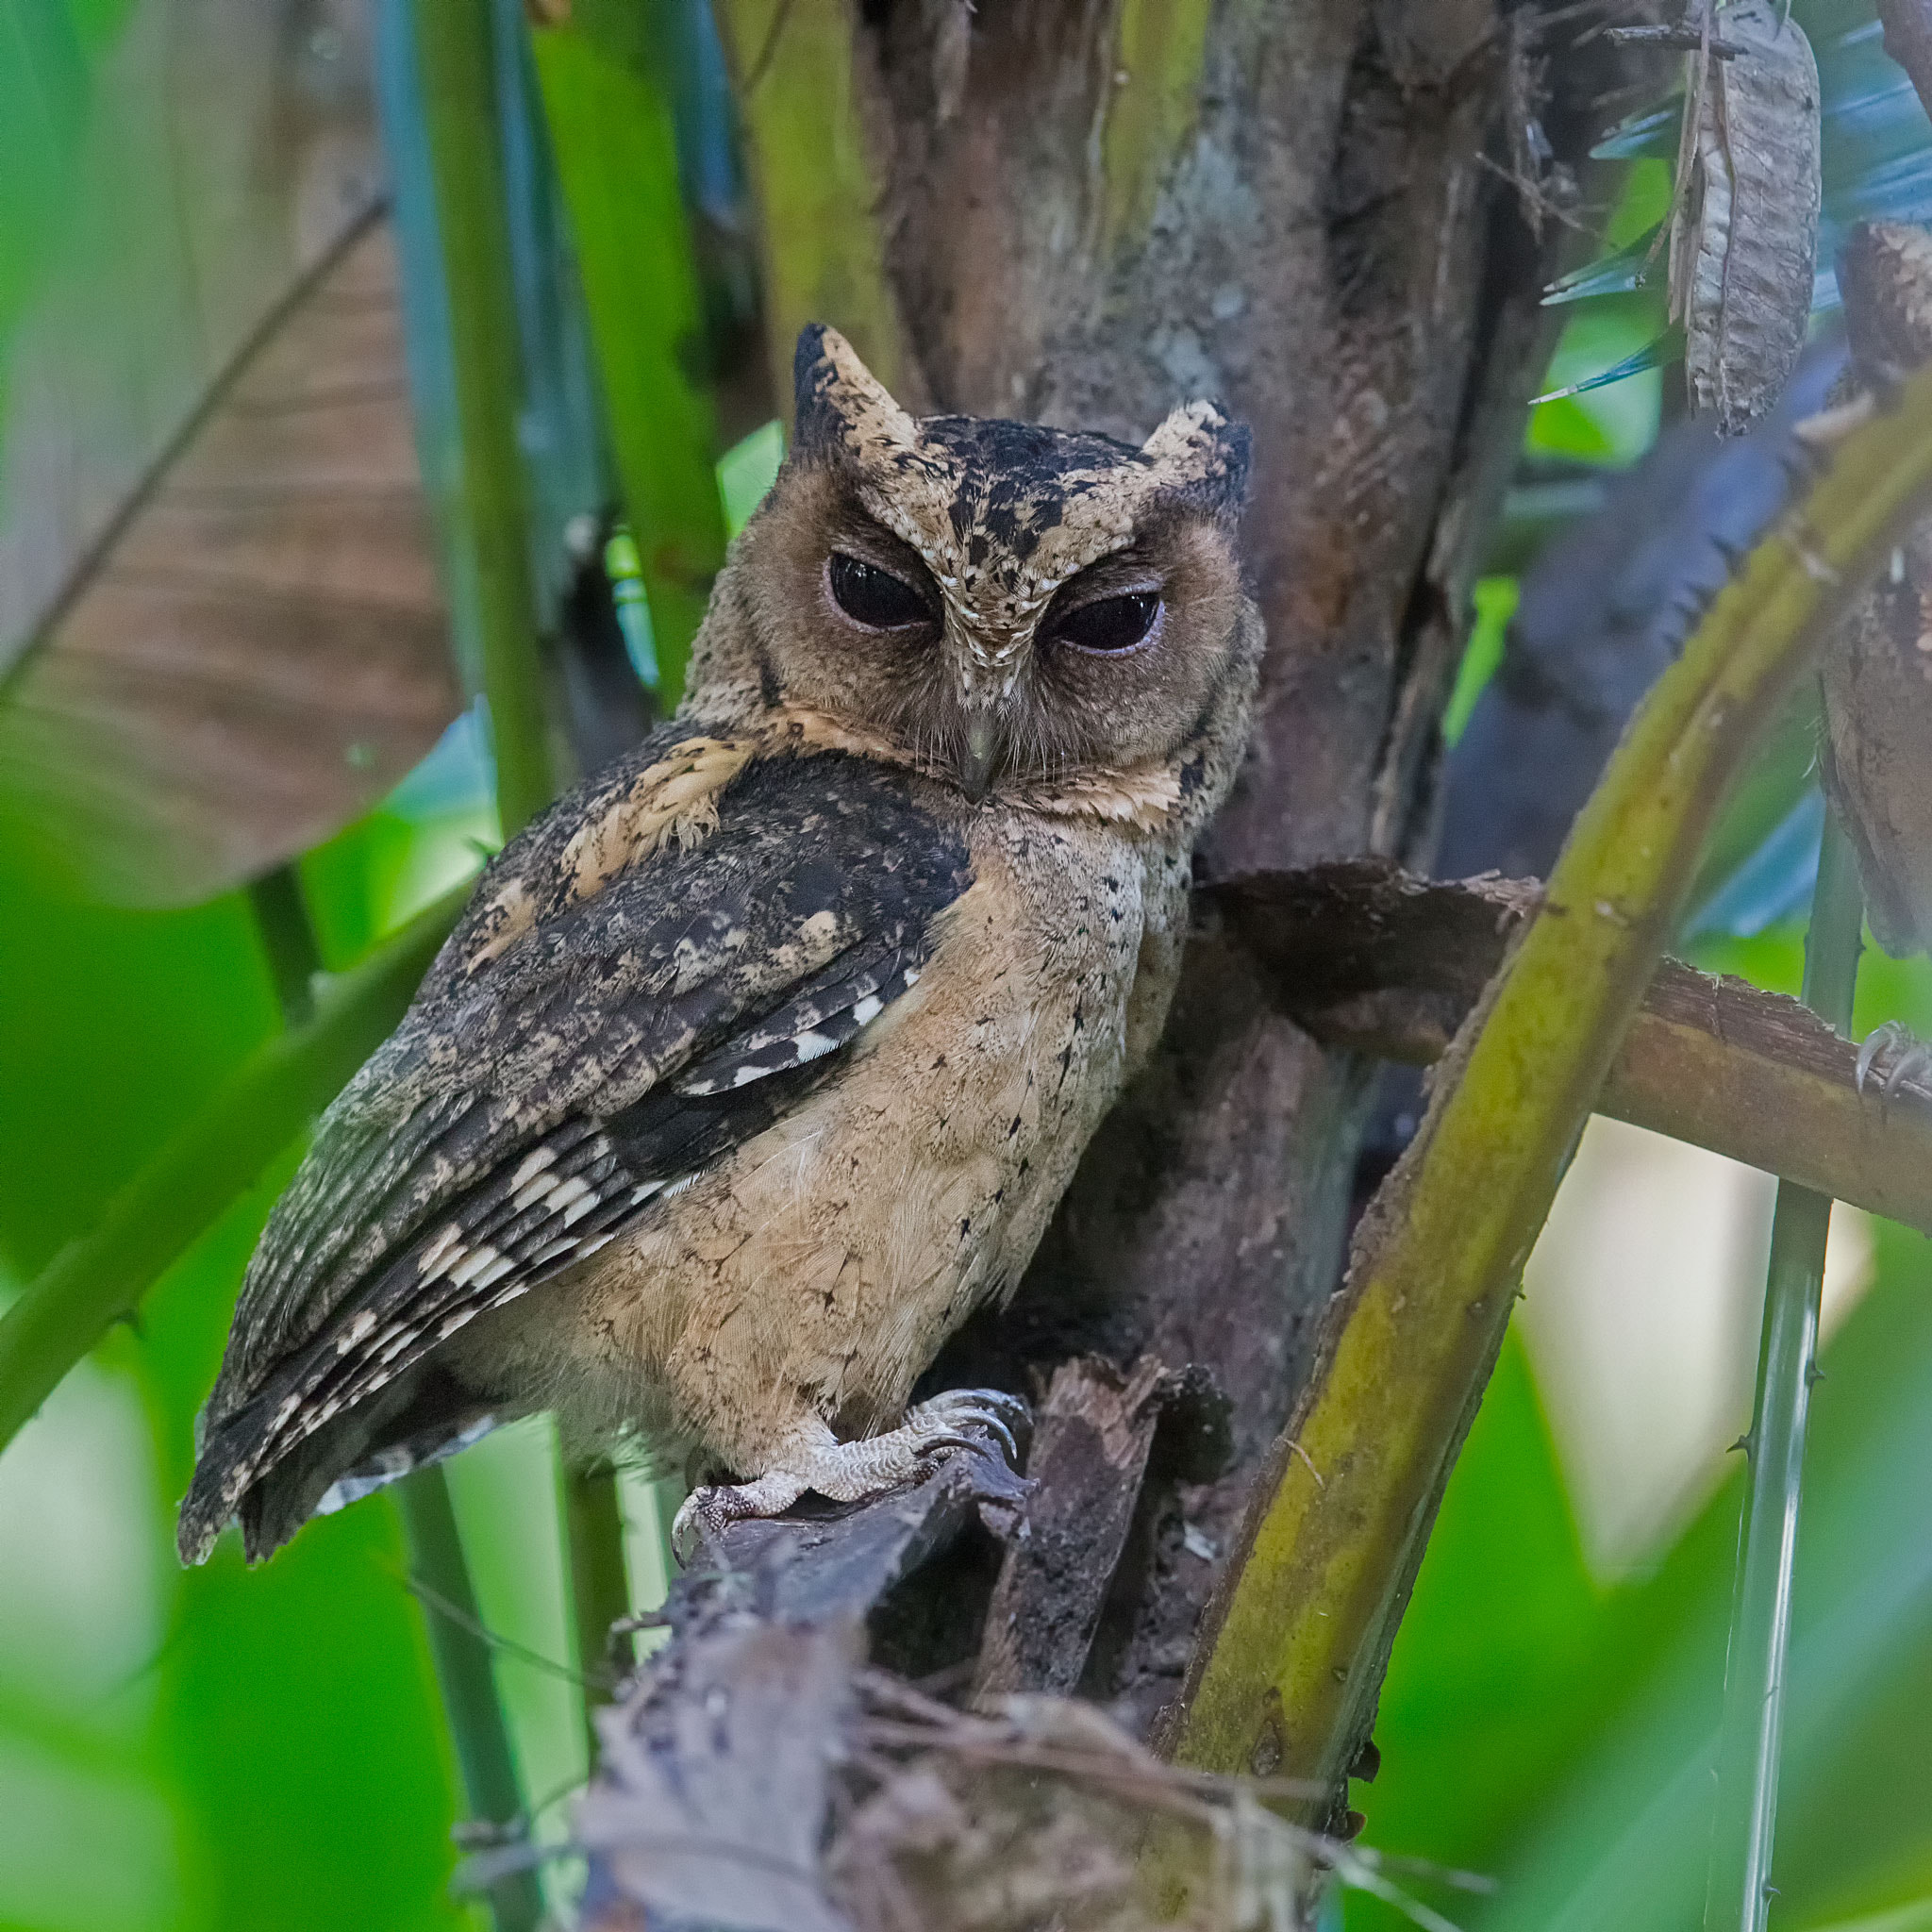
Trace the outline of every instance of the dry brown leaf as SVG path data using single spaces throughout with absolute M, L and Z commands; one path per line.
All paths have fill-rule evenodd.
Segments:
M 127 266 L 131 283 L 93 258 L 55 281 L 11 358 L 5 522 L 0 524 L 0 659 L 29 641 L 0 702 L 0 807 L 27 824 L 88 890 L 128 904 L 188 904 L 237 884 L 320 841 L 378 798 L 426 751 L 460 707 L 408 411 L 394 248 L 378 192 L 362 0 L 242 9 L 234 0 L 147 0 L 121 54 L 154 58 L 173 112 L 199 117 L 209 154 L 198 218 Z M 152 303 L 158 344 L 150 349 L 106 325 L 63 345 L 57 330 L 90 289 L 97 299 Z M 128 82 L 103 81 L 104 105 Z
M 1714 19 L 1729 56 L 1690 53 L 1676 206 L 1671 228 L 1671 316 L 1684 327 L 1686 374 L 1692 411 L 1715 415 L 1724 434 L 1737 434 L 1777 404 L 1802 348 L 1811 303 L 1822 179 L 1819 83 L 1810 46 L 1780 0 L 1733 0 Z

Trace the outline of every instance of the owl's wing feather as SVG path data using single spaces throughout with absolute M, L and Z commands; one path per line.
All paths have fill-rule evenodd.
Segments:
M 319 1428 L 395 1381 L 468 1322 L 551 1277 L 663 1201 L 709 1162 L 774 1123 L 838 1065 L 840 1053 L 919 976 L 939 915 L 972 881 L 963 840 L 921 808 L 903 774 L 841 754 L 738 758 L 706 802 L 706 819 L 684 837 L 625 853 L 612 812 L 636 820 L 640 781 L 667 764 L 663 733 L 596 787 L 565 801 L 500 855 L 401 1025 L 324 1117 L 310 1152 L 272 1217 L 248 1274 L 181 1526 L 183 1554 L 199 1555 L 264 1474 Z

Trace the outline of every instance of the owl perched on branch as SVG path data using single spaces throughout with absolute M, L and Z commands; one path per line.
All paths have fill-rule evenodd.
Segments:
M 1175 409 L 1141 447 L 1002 421 L 907 415 L 832 330 L 808 327 L 798 344 L 795 448 L 719 577 L 677 720 L 554 808 L 495 859 L 400 1026 L 328 1110 L 249 1268 L 178 1535 L 191 1561 L 238 1515 L 251 1557 L 273 1552 L 311 1514 L 515 1415 L 553 1407 L 574 1445 L 626 1437 L 699 1451 L 736 1482 L 694 1494 L 683 1529 L 782 1510 L 808 1490 L 848 1501 L 903 1483 L 971 1423 L 998 1425 L 1008 1397 L 965 1391 L 906 1409 L 915 1381 L 971 1311 L 1012 1292 L 1094 1128 L 1161 1028 L 1184 940 L 1191 846 L 1227 791 L 1244 744 L 1262 631 L 1236 561 L 1247 436 L 1206 402 Z

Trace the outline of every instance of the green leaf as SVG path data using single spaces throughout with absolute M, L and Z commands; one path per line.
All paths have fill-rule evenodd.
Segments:
M 425 970 L 468 896 L 467 885 L 432 907 L 380 952 L 323 994 L 312 1023 L 267 1041 L 114 1197 L 97 1224 L 60 1252 L 0 1320 L 0 1451 L 65 1374 L 120 1318 L 132 1312 L 154 1279 L 196 1240 L 343 1084 L 399 1019 Z
M 1923 1394 L 1932 1368 L 1932 1251 L 1921 1238 L 1880 1224 L 1878 1281 L 1826 1352 L 1816 1395 L 1805 1515 L 1800 1538 L 1776 1864 L 1779 1921 L 1795 1928 L 1923 1898 L 1932 1882 L 1932 1754 L 1924 1751 L 1924 1713 L 1932 1695 L 1932 1408 Z M 1716 1734 L 1740 1487 L 1736 1479 L 1708 1507 L 1651 1581 L 1626 1593 L 1588 1672 L 1611 1690 L 1607 1712 L 1581 1741 L 1565 1776 L 1524 1791 L 1515 1844 L 1496 1869 L 1503 1887 L 1491 1907 L 1469 1918 L 1483 1932 L 1595 1932 L 1636 1925 L 1669 1932 L 1699 1923 L 1707 1847 L 1709 1768 Z
M 1442 723 L 1442 738 L 1451 747 L 1457 742 L 1480 696 L 1503 660 L 1508 624 L 1520 601 L 1520 581 L 1516 576 L 1497 575 L 1479 578 L 1474 588 L 1474 620 Z

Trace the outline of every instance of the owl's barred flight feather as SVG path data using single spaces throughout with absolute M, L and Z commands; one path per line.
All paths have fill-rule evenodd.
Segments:
M 913 1383 L 960 1320 L 1015 1285 L 1095 1124 L 1158 1033 L 1178 965 L 1191 841 L 1228 789 L 1244 741 L 1261 635 L 1233 553 L 1246 437 L 1209 403 L 1180 408 L 1140 446 L 1013 424 L 907 416 L 833 332 L 800 339 L 797 446 L 718 579 L 678 720 L 556 806 L 493 861 L 403 1023 L 328 1110 L 248 1270 L 178 1539 L 192 1561 L 238 1516 L 251 1557 L 271 1552 L 306 1520 L 511 1416 L 555 1407 L 575 1441 L 636 1432 L 701 1450 L 749 1482 L 702 1496 L 699 1520 L 783 1507 L 807 1487 L 847 1497 L 909 1475 L 966 1419 L 999 1415 L 991 1395 L 900 1421 Z
M 719 830 L 576 896 L 569 868 L 588 800 L 568 796 L 496 860 L 400 1029 L 324 1118 L 313 1151 L 273 1217 L 249 1273 L 180 1533 L 184 1557 L 201 1555 L 259 1472 L 345 1409 L 398 1378 L 458 1328 L 588 1257 L 696 1167 L 769 1124 L 815 1070 L 916 980 L 935 916 L 971 883 L 964 842 L 919 814 L 880 771 L 841 753 L 780 754 L 757 764 L 740 759 L 719 793 Z M 560 910 L 499 951 L 490 948 L 491 909 L 512 883 Z M 658 733 L 623 763 L 617 777 L 658 764 L 682 726 Z M 630 797 L 632 788 L 605 779 L 589 800 Z M 354 1213 L 360 1239 L 339 1232 Z

